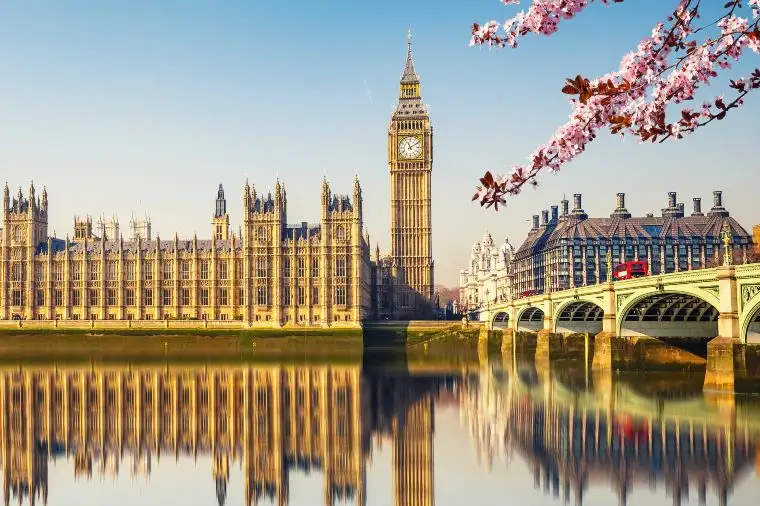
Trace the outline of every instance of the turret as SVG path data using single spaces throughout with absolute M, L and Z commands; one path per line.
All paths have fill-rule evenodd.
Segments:
M 36 206 L 36 195 L 34 186 L 33 181 L 30 184 L 28 192 L 29 204 L 29 209 L 31 214 L 35 214 L 34 213 Z
M 212 221 L 212 238 L 215 240 L 227 240 L 229 236 L 229 217 L 227 210 L 226 200 L 222 184 L 220 183 L 218 188 L 214 214 Z
M 323 177 L 321 196 L 321 206 L 322 218 L 323 220 L 327 218 L 329 208 L 330 204 L 331 190 L 326 178 L 327 177 Z
M 216 201 L 216 205 L 214 217 L 217 218 L 223 217 L 227 212 L 225 195 L 224 194 L 223 186 L 220 182 L 218 189 Z
M 362 205 L 363 203 L 361 186 L 357 175 L 354 179 L 353 190 L 353 204 L 355 217 L 361 224 L 362 218 Z
M 91 216 L 87 215 L 81 219 L 79 216 L 74 216 L 74 242 L 84 241 L 92 238 L 92 220 Z
M 250 212 L 251 202 L 251 195 L 250 191 L 251 191 L 247 177 L 244 186 L 243 196 L 244 206 L 243 205 L 244 212 L 244 216 Z

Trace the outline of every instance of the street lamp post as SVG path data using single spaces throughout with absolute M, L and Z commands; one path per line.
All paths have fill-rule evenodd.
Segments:
M 490 320 L 490 310 L 489 312 L 490 306 L 489 290 L 487 287 L 485 291 L 486 305 L 486 315 L 489 320 Z
M 731 266 L 731 231 L 728 223 L 724 223 L 722 228 L 721 237 L 723 242 L 724 248 L 723 262 L 723 266 Z

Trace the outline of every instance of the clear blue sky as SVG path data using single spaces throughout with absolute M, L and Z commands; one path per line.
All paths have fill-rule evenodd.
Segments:
M 709 208 L 712 190 L 723 189 L 727 208 L 748 228 L 760 221 L 757 131 L 760 97 L 752 97 L 744 109 L 687 140 L 667 145 L 644 146 L 603 134 L 582 157 L 557 176 L 543 176 L 540 190 L 519 196 L 506 211 L 495 214 L 469 202 L 473 187 L 485 167 L 500 171 L 521 162 L 565 120 L 570 108 L 560 91 L 565 77 L 580 73 L 597 76 L 617 67 L 621 56 L 634 47 L 675 1 L 639 0 L 611 6 L 595 5 L 552 37 L 527 37 L 518 50 L 490 51 L 467 47 L 471 22 L 505 18 L 514 11 L 493 0 L 403 2 L 232 0 L 219 3 L 183 0 L 112 2 L 39 0 L 35 2 L 4 2 L 0 9 L 0 169 L 11 186 L 48 185 L 52 228 L 61 236 L 72 231 L 73 214 L 117 214 L 125 231 L 131 211 L 149 212 L 160 236 L 209 236 L 217 183 L 224 183 L 234 227 L 241 222 L 243 184 L 246 176 L 261 191 L 273 186 L 277 174 L 288 188 L 289 222 L 319 221 L 319 181 L 326 174 L 335 191 L 349 193 L 353 176 L 358 172 L 365 191 L 365 221 L 373 242 L 388 248 L 389 222 L 386 132 L 404 59 L 407 28 L 413 31 L 416 60 L 435 130 L 434 197 L 434 250 L 437 282 L 456 285 L 458 268 L 466 265 L 471 244 L 489 229 L 496 239 L 522 243 L 532 215 L 576 192 L 584 193 L 584 208 L 594 216 L 611 212 L 617 191 L 626 191 L 630 211 L 638 215 L 664 208 L 667 191 L 675 191 L 690 210 L 692 197 L 701 196 Z M 760 59 L 752 54 L 742 69 L 757 66 Z

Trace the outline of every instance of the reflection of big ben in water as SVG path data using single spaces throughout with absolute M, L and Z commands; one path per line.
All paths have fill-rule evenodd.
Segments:
M 394 280 L 394 307 L 395 317 L 410 317 L 424 315 L 431 307 L 433 295 L 432 223 L 431 198 L 431 176 L 433 157 L 433 132 L 427 108 L 421 98 L 419 76 L 414 67 L 410 33 L 408 42 L 407 59 L 400 83 L 399 99 L 391 120 L 388 132 L 388 154 L 390 177 L 390 195 L 391 257 Z
M 394 494 L 396 506 L 432 506 L 434 502 L 433 457 L 433 442 L 434 422 L 433 401 L 431 395 L 426 395 L 418 399 L 413 400 L 407 407 L 393 422 L 393 454 Z

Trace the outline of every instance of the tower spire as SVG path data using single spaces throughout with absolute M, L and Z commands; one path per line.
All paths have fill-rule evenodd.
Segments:
M 223 217 L 227 212 L 226 207 L 226 201 L 222 183 L 220 183 L 218 187 L 214 217 L 217 218 Z
M 397 118 L 402 117 L 406 118 L 417 117 L 427 117 L 427 109 L 421 98 L 420 85 L 420 78 L 415 68 L 413 56 L 411 31 L 409 29 L 407 37 L 407 55 L 405 65 L 400 80 L 399 99 L 394 110 L 393 117 Z
M 411 30 L 408 30 L 407 45 L 407 56 L 405 66 L 401 79 L 402 89 L 404 84 L 419 84 L 419 76 L 415 70 L 412 49 L 412 37 Z

